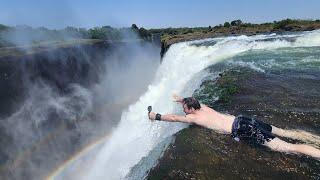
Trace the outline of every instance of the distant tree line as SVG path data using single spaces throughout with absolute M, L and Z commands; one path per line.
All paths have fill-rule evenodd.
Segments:
M 218 26 L 214 26 L 217 28 L 221 27 L 225 27 L 227 28 L 236 26 L 241 27 L 255 27 L 263 25 L 267 25 L 272 26 L 273 29 L 284 30 L 290 30 L 292 29 L 288 28 L 289 26 L 296 25 L 311 25 L 316 23 L 320 23 L 320 21 L 319 19 L 315 20 L 308 20 L 292 19 L 288 19 L 290 18 L 278 21 L 274 21 L 273 23 L 252 24 L 253 23 L 244 23 L 240 20 L 236 20 L 229 22 L 225 22 L 223 26 L 221 24 Z
M 129 39 L 152 41 L 152 34 L 148 30 L 143 27 L 139 28 L 134 23 L 131 27 L 123 28 L 114 28 L 110 26 L 95 27 L 90 29 L 82 28 L 78 28 L 69 26 L 63 29 L 57 30 L 53 30 L 43 27 L 33 28 L 29 26 L 23 25 L 12 27 L 0 24 L 0 47 L 10 46 L 14 46 L 15 44 L 11 42 L 11 39 L 19 38 L 19 37 L 32 39 L 32 43 L 37 44 L 35 43 L 46 41 L 64 41 L 72 39 L 98 39 L 114 41 L 131 40 Z
M 71 26 L 58 30 L 51 30 L 44 27 L 34 28 L 27 26 L 18 26 L 12 27 L 0 24 L 0 47 L 13 45 L 5 38 L 12 33 L 21 33 L 24 35 L 32 36 L 34 43 L 45 41 L 62 41 L 68 39 L 100 39 L 113 41 L 133 39 L 138 39 L 152 42 L 157 39 L 169 37 L 188 34 L 197 33 L 222 32 L 226 32 L 230 28 L 246 28 L 257 29 L 257 32 L 266 28 L 277 30 L 289 31 L 298 26 L 307 25 L 311 27 L 315 24 L 319 24 L 320 20 L 309 20 L 287 19 L 270 23 L 254 24 L 241 22 L 243 21 L 239 19 L 214 26 L 200 27 L 195 27 L 191 28 L 187 27 L 172 28 L 146 29 L 142 27 L 139 28 L 136 24 L 132 24 L 131 27 L 119 28 L 114 28 L 110 26 L 95 27 L 91 29 L 71 27 Z

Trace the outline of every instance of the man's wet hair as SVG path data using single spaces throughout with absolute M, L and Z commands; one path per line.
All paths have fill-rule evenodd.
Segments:
M 188 109 L 195 108 L 193 109 L 197 110 L 201 108 L 201 106 L 198 100 L 197 100 L 193 97 L 188 97 L 183 99 L 183 103 L 187 105 Z

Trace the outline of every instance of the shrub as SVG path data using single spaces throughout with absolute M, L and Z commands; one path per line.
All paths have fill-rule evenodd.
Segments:
M 297 20 L 287 19 L 283 20 L 277 22 L 276 20 L 274 24 L 274 29 L 286 29 L 286 27 L 290 24 L 297 22 Z
M 225 22 L 224 25 L 224 27 L 228 27 L 227 28 L 231 26 L 229 22 Z
M 239 18 L 238 20 L 235 20 L 231 22 L 231 26 L 238 26 L 242 24 L 242 22 Z

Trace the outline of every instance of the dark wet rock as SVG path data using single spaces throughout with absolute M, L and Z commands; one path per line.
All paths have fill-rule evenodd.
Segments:
M 103 71 L 102 66 L 101 66 L 106 56 L 106 49 L 111 48 L 110 45 L 104 45 L 100 43 L 90 45 L 78 45 L 60 48 L 53 48 L 29 54 L 27 53 L 22 56 L 15 56 L 13 55 L 0 57 L 0 86 L 2 87 L 0 90 L 0 117 L 4 118 L 12 113 L 27 96 L 28 87 L 33 83 L 38 82 L 42 82 L 63 93 L 67 93 L 69 85 L 73 83 L 77 83 L 85 87 L 88 87 L 99 81 L 98 73 Z
M 192 125 L 191 127 L 183 130 L 176 134 L 176 140 L 164 154 L 157 165 L 149 172 L 147 179 L 320 179 L 320 161 L 301 155 L 294 155 L 271 151 L 270 149 L 260 146 L 255 147 L 244 143 L 240 143 L 235 141 L 228 135 L 217 134 L 211 130 Z M 233 68 L 224 72 L 216 79 L 204 81 L 200 89 L 196 91 L 194 95 L 202 101 L 212 107 L 221 111 L 236 115 L 241 114 L 250 116 L 254 116 L 266 122 L 282 128 L 297 128 L 307 130 L 319 135 L 320 133 L 319 109 L 320 105 L 320 78 L 309 78 L 315 76 L 310 72 L 296 72 L 284 71 L 281 73 L 275 72 L 263 73 L 257 72 L 247 68 Z M 309 76 L 292 76 L 300 73 L 305 74 L 309 74 Z M 219 97 L 219 99 L 214 101 L 209 100 L 215 97 Z M 296 143 L 298 141 L 284 139 L 291 142 Z

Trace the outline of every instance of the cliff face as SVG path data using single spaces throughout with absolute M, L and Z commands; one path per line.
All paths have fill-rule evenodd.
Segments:
M 72 155 L 97 138 L 102 136 L 115 125 L 120 118 L 122 109 L 129 105 L 140 89 L 146 78 L 140 78 L 138 87 L 130 88 L 131 97 L 123 97 L 127 92 L 117 92 L 115 83 L 120 80 L 124 81 L 133 72 L 137 71 L 137 66 L 134 70 L 128 67 L 135 63 L 142 64 L 148 66 L 145 62 L 139 59 L 146 59 L 151 63 L 151 58 L 134 53 L 138 51 L 150 55 L 149 51 L 154 50 L 153 54 L 158 55 L 159 49 L 150 48 L 142 50 L 146 42 L 117 42 L 95 41 L 88 43 L 76 43 L 65 45 L 60 45 L 19 49 L 13 48 L 0 49 L 0 161 L 0 179 L 42 179 L 56 168 Z M 109 98 L 115 94 L 119 94 L 119 97 Z M 158 65 L 159 59 L 156 59 Z M 135 82 L 134 78 L 131 82 Z
M 61 48 L 55 47 L 47 48 L 35 53 L 28 54 L 24 54 L 18 56 L 14 55 L 8 56 L 4 56 L 0 58 L 0 87 L 1 85 L 0 94 L 1 101 L 0 104 L 0 110 L 1 114 L 0 117 L 4 117 L 12 112 L 19 103 L 21 101 L 25 98 L 29 85 L 36 82 L 43 82 L 48 84 L 53 88 L 62 93 L 66 91 L 69 84 L 78 83 L 84 87 L 88 87 L 98 81 L 98 76 L 99 72 L 103 71 L 101 64 L 103 63 L 105 56 L 106 49 L 111 49 L 112 45 L 102 42 L 88 45 L 75 45 Z
M 75 107 L 76 103 L 86 101 L 86 97 L 77 92 L 73 85 L 84 88 L 89 88 L 99 81 L 99 76 L 104 70 L 103 65 L 107 52 L 112 50 L 116 46 L 102 42 L 98 42 L 91 44 L 81 44 L 69 45 L 65 47 L 47 47 L 30 53 L 30 49 L 18 50 L 20 49 L 11 50 L 11 55 L 1 56 L 0 61 L 0 136 L 0 178 L 19 179 L 23 177 L 29 179 L 36 177 L 41 177 L 44 173 L 44 166 L 36 168 L 35 161 L 40 165 L 47 159 L 47 170 L 54 167 L 71 154 L 79 147 L 92 137 L 81 137 L 81 132 L 76 129 L 85 116 L 81 115 L 86 106 L 84 103 L 81 107 Z M 61 144 L 63 153 L 55 158 L 49 155 L 57 154 L 55 148 L 52 144 Z M 79 113 L 69 114 L 73 111 L 78 109 Z

